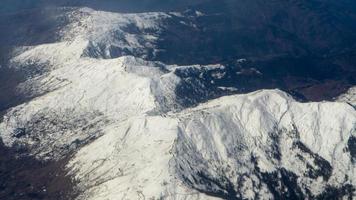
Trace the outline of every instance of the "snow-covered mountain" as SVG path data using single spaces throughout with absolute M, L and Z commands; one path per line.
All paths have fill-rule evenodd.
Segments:
M 98 11 L 86 8 L 68 10 L 69 23 L 58 31 L 58 42 L 20 47 L 14 50 L 9 66 L 15 70 L 29 72 L 26 80 L 17 86 L 18 93 L 33 99 L 6 111 L 0 126 L 0 136 L 6 146 L 16 148 L 19 156 L 35 156 L 38 160 L 53 161 L 69 158 L 66 169 L 77 185 L 78 199 L 227 199 L 329 199 L 338 198 L 351 199 L 355 197 L 356 163 L 356 110 L 350 103 L 337 102 L 299 103 L 282 90 L 261 90 L 246 94 L 236 94 L 236 88 L 221 88 L 202 78 L 208 71 L 217 79 L 224 78 L 225 66 L 220 64 L 179 66 L 146 60 L 159 51 L 156 43 L 167 23 L 180 23 L 194 28 L 194 24 L 186 24 L 182 13 L 157 13 L 123 14 Z M 345 98 L 352 99 L 352 90 Z

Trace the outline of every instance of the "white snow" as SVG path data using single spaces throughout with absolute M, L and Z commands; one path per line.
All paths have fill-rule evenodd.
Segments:
M 69 41 L 79 38 L 90 41 L 88 46 L 84 53 L 84 56 L 103 58 L 111 58 L 114 56 L 126 55 L 126 52 L 134 53 L 144 57 L 148 52 L 149 49 L 155 49 L 155 43 L 162 26 L 162 21 L 171 17 L 170 14 L 156 12 L 150 13 L 126 14 L 113 13 L 93 10 L 88 8 L 83 8 L 73 12 L 72 14 L 73 22 L 62 30 L 62 40 Z
M 199 105 L 193 108 L 180 109 L 175 95 L 175 89 L 181 82 L 180 78 L 174 74 L 175 70 L 193 67 L 198 70 L 219 69 L 221 65 L 199 66 L 167 66 L 162 63 L 146 61 L 132 56 L 123 56 L 113 59 L 103 59 L 85 54 L 89 46 L 95 50 L 104 45 L 100 52 L 107 52 L 104 57 L 110 58 L 110 46 L 144 52 L 147 47 L 151 47 L 160 29 L 160 20 L 170 15 L 162 13 L 119 14 L 83 9 L 73 11 L 73 22 L 62 30 L 62 40 L 56 43 L 24 48 L 11 62 L 16 66 L 27 68 L 34 64 L 40 64 L 46 72 L 30 78 L 19 87 L 21 91 L 41 95 L 31 101 L 9 110 L 0 126 L 0 135 L 6 146 L 23 145 L 39 159 L 58 159 L 71 153 L 75 153 L 67 166 L 69 172 L 76 180 L 81 193 L 78 199 L 185 199 L 218 199 L 197 191 L 215 192 L 220 191 L 227 193 L 227 189 L 211 181 L 207 184 L 203 182 L 202 174 L 208 178 L 220 181 L 222 185 L 230 182 L 234 190 L 240 190 L 243 198 L 253 199 L 257 196 L 263 199 L 273 199 L 266 183 L 261 180 L 255 170 L 257 166 L 261 173 L 271 173 L 283 168 L 299 176 L 298 182 L 317 196 L 327 185 L 337 186 L 346 182 L 355 185 L 355 168 L 349 152 L 345 151 L 349 138 L 356 135 L 356 111 L 352 106 L 341 102 L 299 103 L 281 90 L 262 90 L 247 94 L 222 97 Z M 314 179 L 307 176 L 308 170 L 319 168 L 315 155 L 320 156 L 333 167 L 329 179 L 325 180 L 319 175 Z M 148 29 L 156 30 L 147 35 L 126 33 L 123 28 L 132 24 L 142 32 Z M 298 142 L 302 143 L 305 147 L 295 146 Z M 25 134 L 16 136 L 22 130 Z M 216 74 L 222 78 L 223 74 Z
M 318 103 L 304 104 L 296 102 L 284 93 L 277 90 L 267 90 L 244 95 L 224 97 L 178 113 L 170 113 L 168 117 L 152 116 L 139 117 L 113 127 L 109 127 L 109 133 L 79 151 L 69 165 L 78 180 L 83 183 L 82 187 L 91 189 L 84 193 L 85 199 L 108 199 L 119 198 L 136 199 L 139 192 L 147 198 L 157 198 L 162 197 L 182 199 L 186 198 L 199 199 L 198 197 L 190 196 L 191 191 L 179 184 L 183 177 L 188 178 L 194 183 L 194 178 L 199 179 L 198 172 L 203 171 L 210 176 L 219 179 L 222 175 L 235 184 L 235 177 L 247 173 L 243 186 L 246 198 L 256 195 L 266 198 L 271 195 L 267 190 L 267 186 L 252 173 L 255 166 L 251 161 L 251 155 L 258 157 L 258 165 L 262 172 L 272 172 L 283 167 L 300 176 L 300 181 L 316 195 L 328 185 L 339 185 L 346 174 L 355 181 L 354 167 L 347 152 L 342 151 L 351 135 L 355 135 L 356 114 L 351 107 L 345 104 L 333 103 Z M 304 162 L 297 160 L 295 155 L 300 154 L 309 159 L 308 163 L 314 165 L 314 158 L 304 152 L 293 147 L 293 142 L 301 140 L 311 151 L 320 155 L 330 162 L 334 169 L 330 181 L 324 181 L 319 178 L 311 179 L 304 176 L 308 169 Z M 271 133 L 277 134 L 281 138 L 279 146 L 282 157 L 280 161 L 270 156 L 272 142 Z M 317 118 L 313 115 L 325 109 L 332 109 L 334 113 L 323 113 Z M 209 191 L 214 190 L 206 185 L 194 185 L 199 189 Z M 111 159 L 98 166 L 92 164 L 109 157 Z M 301 138 L 295 137 L 292 133 L 296 126 Z M 104 155 L 98 156 L 99 149 L 105 145 Z M 102 183 L 100 179 L 110 175 L 110 181 Z M 175 189 L 179 189 L 184 198 L 176 194 Z M 253 188 L 258 183 L 262 183 L 261 188 Z M 322 127 L 316 128 L 315 123 L 321 123 Z M 122 166 L 132 166 L 124 170 Z M 114 172 L 122 169 L 119 175 Z M 90 186 L 85 184 L 95 184 Z M 96 180 L 87 180 L 91 178 Z

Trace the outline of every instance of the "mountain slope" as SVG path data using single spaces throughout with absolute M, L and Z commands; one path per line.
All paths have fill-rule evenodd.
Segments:
M 171 23 L 179 23 L 188 17 L 180 13 L 157 13 L 123 14 L 98 11 L 86 8 L 68 9 L 68 23 L 59 30 L 57 40 L 44 44 L 19 47 L 15 49 L 9 62 L 10 69 L 26 73 L 25 81 L 16 86 L 17 92 L 31 100 L 7 110 L 0 124 L 0 136 L 5 145 L 16 150 L 15 155 L 21 157 L 32 156 L 41 161 L 52 162 L 67 160 L 66 169 L 76 185 L 77 199 L 284 199 L 318 199 L 353 198 L 355 194 L 355 164 L 356 112 L 353 106 L 340 102 L 300 103 L 281 90 L 261 90 L 246 94 L 235 95 L 239 88 L 216 84 L 219 80 L 223 82 L 230 69 L 223 65 L 168 65 L 161 62 L 145 60 L 160 50 L 156 43 L 162 31 Z M 258 76 L 261 72 L 254 68 L 244 69 L 239 68 L 232 72 L 238 75 L 242 73 Z M 183 23 L 184 26 L 191 27 L 195 25 Z
M 141 196 L 148 198 L 189 199 L 208 199 L 208 197 L 197 194 L 195 190 L 207 195 L 225 199 L 286 198 L 300 199 L 305 198 L 322 198 L 324 194 L 336 197 L 352 197 L 355 177 L 353 158 L 348 150 L 348 141 L 355 136 L 355 113 L 353 107 L 340 103 L 316 103 L 304 104 L 298 103 L 281 91 L 261 91 L 246 95 L 224 97 L 179 113 L 172 113 L 167 116 L 145 116 L 135 118 L 108 128 L 107 134 L 79 151 L 68 166 L 86 192 L 81 197 L 85 199 L 109 199 L 118 198 L 137 199 Z M 328 190 L 339 191 L 328 194 Z

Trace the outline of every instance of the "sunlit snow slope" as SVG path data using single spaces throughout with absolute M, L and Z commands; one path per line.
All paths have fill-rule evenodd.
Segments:
M 210 70 L 223 69 L 221 65 L 195 66 L 178 66 L 144 60 L 147 55 L 156 51 L 155 43 L 166 20 L 180 15 L 176 13 L 121 14 L 95 11 L 87 8 L 73 10 L 69 16 L 71 23 L 60 30 L 61 39 L 56 43 L 17 48 L 10 64 L 17 70 L 31 70 L 36 65 L 36 71 L 23 83 L 18 86 L 18 91 L 35 99 L 8 110 L 0 127 L 0 133 L 5 145 L 23 149 L 22 154 L 30 154 L 41 160 L 54 160 L 73 155 L 67 166 L 68 172 L 78 184 L 79 199 L 257 199 L 352 198 L 355 193 L 356 170 L 355 165 L 356 111 L 350 104 L 339 102 L 299 103 L 281 90 L 262 90 L 247 94 L 227 96 L 201 103 L 199 99 L 203 96 L 210 97 L 211 87 L 194 77 L 177 76 L 193 71 L 203 73 Z

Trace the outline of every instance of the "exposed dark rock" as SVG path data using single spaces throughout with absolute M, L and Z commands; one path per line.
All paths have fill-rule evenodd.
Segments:
M 182 174 L 182 178 L 184 183 L 188 185 L 190 187 L 202 193 L 204 193 L 210 196 L 231 200 L 237 200 L 242 199 L 238 197 L 240 196 L 236 190 L 233 183 L 225 177 L 221 177 L 219 178 L 220 179 L 212 178 L 204 172 L 200 171 L 201 172 L 197 172 L 197 176 L 195 178 L 193 175 L 193 182 Z M 194 187 L 197 185 L 203 185 L 206 187 L 204 188 Z
M 328 186 L 322 194 L 318 195 L 315 199 L 320 200 L 328 200 L 343 199 L 352 200 L 355 198 L 355 194 L 356 190 L 354 186 L 350 184 L 347 184 L 339 188 Z
M 306 194 L 304 194 L 302 189 L 297 182 L 298 176 L 291 172 L 283 168 L 273 173 L 261 173 L 261 178 L 263 182 L 265 182 L 269 189 L 269 190 L 273 195 L 276 200 L 289 199 L 297 200 L 300 199 L 300 200 L 305 199 Z
M 320 176 L 322 176 L 325 181 L 329 180 L 330 176 L 331 178 L 333 168 L 329 162 L 317 154 L 312 152 L 312 151 L 301 142 L 300 141 L 296 141 L 295 143 L 294 141 L 294 148 L 298 148 L 304 153 L 305 153 L 312 158 L 313 158 L 313 165 L 317 166 L 316 167 L 312 167 L 310 163 L 306 163 L 308 171 L 308 173 L 307 171 L 309 177 L 315 179 Z M 302 159 L 305 163 L 305 161 L 302 155 L 300 155 L 300 159 Z
M 348 149 L 349 151 L 353 162 L 356 163 L 356 137 L 352 136 L 351 136 L 348 141 Z

